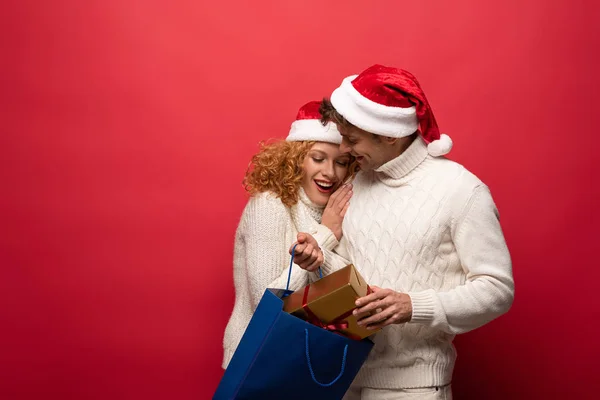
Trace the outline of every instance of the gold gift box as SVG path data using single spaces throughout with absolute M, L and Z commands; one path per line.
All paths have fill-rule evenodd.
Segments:
M 370 291 L 368 285 L 353 265 L 349 265 L 291 294 L 283 300 L 283 310 L 302 319 L 315 323 L 312 316 L 308 315 L 303 306 L 305 298 L 308 309 L 322 324 L 322 326 L 331 325 L 325 329 L 338 331 L 346 336 L 359 340 L 374 334 L 378 330 L 369 330 L 358 325 L 355 317 L 351 312 L 356 308 L 355 302 L 358 298 L 366 296 Z M 340 323 L 347 323 L 347 327 L 340 327 Z

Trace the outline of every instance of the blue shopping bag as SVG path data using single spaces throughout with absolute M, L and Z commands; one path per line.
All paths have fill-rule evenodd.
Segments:
M 222 379 L 214 395 L 212 400 L 240 400 L 244 399 L 263 400 L 313 400 L 324 399 L 329 400 L 342 399 L 374 345 L 369 339 L 354 340 L 316 326 L 283 311 L 283 298 L 290 292 L 286 289 L 266 289 Z M 290 273 L 293 260 L 293 256 L 290 265 Z

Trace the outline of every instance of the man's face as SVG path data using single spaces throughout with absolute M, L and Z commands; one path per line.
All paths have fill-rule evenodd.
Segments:
M 391 155 L 392 145 L 383 137 L 374 135 L 361 129 L 355 127 L 347 128 L 338 126 L 343 139 L 339 149 L 343 153 L 348 153 L 352 155 L 356 158 L 361 170 L 366 171 L 377 169 L 388 161 L 392 159 Z

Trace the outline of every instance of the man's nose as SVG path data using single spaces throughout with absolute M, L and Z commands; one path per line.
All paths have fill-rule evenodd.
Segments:
M 343 140 L 339 147 L 339 150 L 343 153 L 350 153 L 352 149 L 352 148 L 345 143 Z

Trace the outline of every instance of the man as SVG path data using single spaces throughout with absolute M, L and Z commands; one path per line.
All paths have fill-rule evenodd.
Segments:
M 296 264 L 310 271 L 322 264 L 323 273 L 328 274 L 352 262 L 374 289 L 374 293 L 357 300 L 355 314 L 366 327 L 383 329 L 372 337 L 376 345 L 344 399 L 451 399 L 450 386 L 456 355 L 452 342 L 455 335 L 479 328 L 510 309 L 514 294 L 511 260 L 499 222 L 497 210 L 487 186 L 462 166 L 443 157 L 453 147 L 450 137 L 440 134 L 434 115 L 416 78 L 405 70 L 375 65 L 360 74 L 346 78 L 322 107 L 323 122 L 334 121 L 343 137 L 341 149 L 357 157 L 361 170 L 353 182 L 352 198 L 343 223 L 343 235 L 340 241 L 331 236 L 318 244 L 309 233 L 299 233 L 296 251 Z

